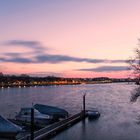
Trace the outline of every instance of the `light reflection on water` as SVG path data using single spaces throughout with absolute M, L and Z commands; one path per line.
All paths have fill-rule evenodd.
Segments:
M 86 108 L 90 109 L 91 108 L 98 108 L 101 114 L 99 120 L 93 122 L 86 120 L 85 123 L 79 123 L 69 129 L 64 133 L 59 134 L 58 136 L 53 139 L 58 140 L 62 140 L 66 139 L 68 140 L 72 139 L 81 140 L 83 139 L 92 140 L 136 140 L 140 139 L 140 126 L 137 122 L 137 117 L 140 113 L 140 105 L 139 101 L 132 103 L 130 101 L 132 91 L 137 87 L 133 84 L 121 83 L 116 84 L 108 84 L 86 85 L 73 85 L 57 86 L 39 87 L 17 88 L 9 88 L 0 90 L 0 114 L 7 117 L 9 116 L 14 116 L 15 112 L 19 111 L 21 107 L 25 107 L 30 106 L 34 103 L 39 103 L 57 106 L 63 108 L 67 110 L 72 114 L 76 113 L 82 109 L 82 96 L 85 91 L 87 92 L 86 99 Z

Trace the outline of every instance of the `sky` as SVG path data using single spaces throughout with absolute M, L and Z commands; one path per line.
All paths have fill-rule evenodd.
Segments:
M 49 75 L 67 77 L 110 77 L 117 78 L 128 77 L 132 74 L 128 69 L 128 65 L 126 62 L 130 57 L 134 55 L 134 50 L 137 46 L 140 35 L 140 0 L 0 0 L 0 72 L 7 74 L 28 74 L 34 76 L 45 76 Z

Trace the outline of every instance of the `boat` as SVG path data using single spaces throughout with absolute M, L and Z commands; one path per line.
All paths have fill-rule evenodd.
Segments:
M 0 138 L 5 138 L 14 139 L 18 133 L 22 131 L 22 128 L 11 122 L 5 118 L 0 115 Z
M 88 110 L 87 113 L 88 119 L 96 119 L 100 117 L 100 113 L 98 111 L 94 110 Z
M 40 104 L 35 104 L 34 107 L 36 109 L 43 114 L 45 114 L 53 116 L 54 119 L 63 119 L 67 118 L 69 114 L 68 113 L 66 110 L 62 109 L 57 107 L 51 106 Z
M 52 123 L 53 118 L 51 117 L 53 116 L 43 114 L 38 111 L 39 110 L 34 109 L 34 124 L 36 125 L 40 124 L 38 125 L 47 125 L 51 123 Z M 31 108 L 21 108 L 20 112 L 15 116 L 16 120 L 20 122 L 27 123 L 31 123 Z

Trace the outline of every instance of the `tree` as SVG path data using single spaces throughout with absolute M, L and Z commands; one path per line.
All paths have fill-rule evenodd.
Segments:
M 1 73 L 0 71 L 0 77 L 4 76 L 3 75 L 2 71 Z
M 131 70 L 133 70 L 133 74 L 136 76 L 137 80 L 137 84 L 140 84 L 140 39 L 138 39 L 139 44 L 138 45 L 138 46 L 135 50 L 135 56 L 128 61 L 130 65 Z

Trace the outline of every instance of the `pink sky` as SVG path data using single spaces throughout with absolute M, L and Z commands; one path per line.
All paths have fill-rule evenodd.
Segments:
M 41 74 L 71 77 L 98 77 L 102 76 L 117 77 L 126 77 L 130 74 L 126 73 L 127 64 L 119 60 L 127 60 L 129 57 L 134 55 L 133 49 L 138 46 L 137 45 L 140 32 L 139 26 L 140 26 L 140 0 L 103 0 L 99 1 L 85 0 L 43 0 L 32 0 L 28 1 L 20 0 L 22 1 L 15 0 L 0 1 L 0 10 L 1 8 L 0 17 L 1 18 L 0 25 L 1 30 L 0 41 L 1 52 L 0 61 L 0 72 L 12 74 L 20 74 L 24 73 L 37 75 Z

